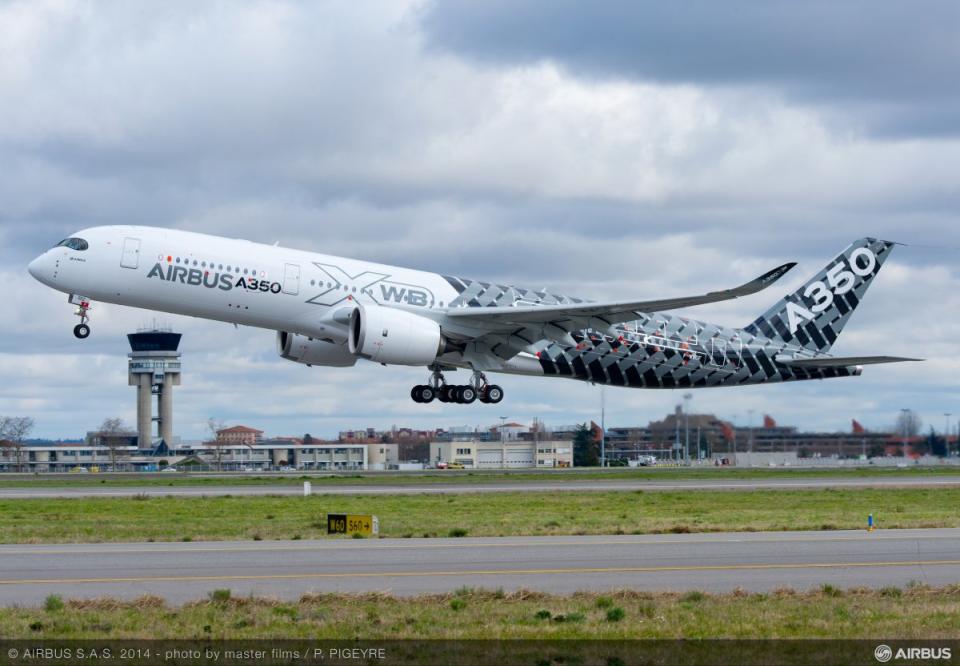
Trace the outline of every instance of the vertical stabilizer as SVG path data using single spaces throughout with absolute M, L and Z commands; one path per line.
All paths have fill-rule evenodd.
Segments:
M 798 345 L 812 351 L 825 352 L 831 348 L 892 250 L 895 243 L 871 238 L 865 238 L 855 242 L 802 287 L 782 300 L 744 329 L 748 333 L 767 337 Z

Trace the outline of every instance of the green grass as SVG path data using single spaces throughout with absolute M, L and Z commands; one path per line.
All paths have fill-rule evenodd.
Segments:
M 162 599 L 146 597 L 130 602 L 102 599 L 84 601 L 66 600 L 63 608 L 17 607 L 0 609 L 0 637 L 5 639 L 132 638 L 216 639 L 233 638 L 353 639 L 558 638 L 614 639 L 619 638 L 818 638 L 953 639 L 960 624 L 960 586 L 935 589 L 916 585 L 897 595 L 862 589 L 845 590 L 840 594 L 782 589 L 769 594 L 732 593 L 720 595 L 702 594 L 694 604 L 678 594 L 624 591 L 605 594 L 616 605 L 607 609 L 597 602 L 599 596 L 590 592 L 558 597 L 524 590 L 505 594 L 474 589 L 454 594 L 400 598 L 379 594 L 355 595 L 305 595 L 295 602 L 236 597 L 226 591 L 180 607 L 168 607 Z
M 308 497 L 252 496 L 235 497 L 77 498 L 0 500 L 0 543 L 143 541 L 259 540 L 326 538 L 326 513 L 371 513 L 379 516 L 381 537 L 442 537 L 461 535 L 468 525 L 470 536 L 678 533 L 721 531 L 754 531 L 864 529 L 867 515 L 873 513 L 878 528 L 960 527 L 960 488 L 833 489 L 730 491 L 607 491 L 586 493 L 552 492 L 449 495 L 315 496 Z
M 445 483 L 461 484 L 527 482 L 610 479 L 643 481 L 689 479 L 830 478 L 869 478 L 903 476 L 911 478 L 929 476 L 960 475 L 960 466 L 891 468 L 865 466 L 853 468 L 724 468 L 705 467 L 683 468 L 615 468 L 603 470 L 595 468 L 581 468 L 561 470 L 515 471 L 491 470 L 430 470 L 422 472 L 377 472 L 256 475 L 200 473 L 163 474 L 159 473 L 130 474 L 122 473 L 31 475 L 10 474 L 0 476 L 0 487 L 76 487 L 99 486 L 119 487 L 246 486 L 269 485 L 301 485 L 304 480 L 310 480 L 316 489 L 322 490 L 323 485 L 399 485 Z

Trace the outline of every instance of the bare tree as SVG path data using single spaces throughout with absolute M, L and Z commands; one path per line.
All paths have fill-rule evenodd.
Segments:
M 29 417 L 0 417 L 0 438 L 4 443 L 4 447 L 14 452 L 17 463 L 17 471 L 22 471 L 22 459 L 23 455 L 24 441 L 35 426 L 34 419 Z
M 207 444 L 214 449 L 215 458 L 217 470 L 222 472 L 222 457 L 224 448 L 231 445 L 229 442 L 223 440 L 218 437 L 218 432 L 225 429 L 225 423 L 210 416 L 207 421 L 207 427 L 211 434 L 211 439 Z
M 111 471 L 116 471 L 116 466 L 117 460 L 125 457 L 125 450 L 129 443 L 127 436 L 129 430 L 123 420 L 118 417 L 111 417 L 104 420 L 100 427 L 98 434 L 100 444 L 108 449 L 110 459 Z
M 920 434 L 922 426 L 922 421 L 918 414 L 912 410 L 906 409 L 899 412 L 895 425 L 895 431 L 902 437 L 914 437 Z
M 893 428 L 901 439 L 902 447 L 901 455 L 905 456 L 909 455 L 910 451 L 909 440 L 918 436 L 922 427 L 922 422 L 918 414 L 912 410 L 908 409 L 902 409 L 898 415 Z

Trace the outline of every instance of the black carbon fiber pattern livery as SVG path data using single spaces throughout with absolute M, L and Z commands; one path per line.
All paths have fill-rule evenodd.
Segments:
M 810 351 L 821 352 L 829 351 L 895 245 L 891 242 L 867 238 L 855 243 L 797 291 L 783 299 L 767 312 L 744 329 L 749 334 L 760 335 L 796 344 Z M 818 312 L 818 302 L 823 309 Z
M 777 357 L 825 357 L 895 244 L 867 237 L 853 244 L 801 288 L 780 301 L 765 314 L 743 329 L 719 326 L 666 313 L 638 313 L 638 320 L 603 331 L 588 329 L 571 333 L 575 346 L 541 338 L 538 327 L 515 330 L 510 342 L 497 341 L 490 349 L 505 359 L 523 350 L 535 354 L 545 375 L 562 376 L 595 383 L 642 388 L 697 388 L 845 377 L 857 374 L 855 366 L 797 367 L 778 362 Z M 539 291 L 446 277 L 460 295 L 452 306 L 463 304 L 469 307 L 578 303 L 585 301 Z
M 776 355 L 796 353 L 797 349 L 782 342 L 736 329 L 727 328 L 666 314 L 644 316 L 633 325 L 618 327 L 618 335 L 588 331 L 574 333 L 577 346 L 572 348 L 553 343 L 546 343 L 537 353 L 544 374 L 564 376 L 597 383 L 643 388 L 697 388 L 840 377 L 854 374 L 853 368 L 793 368 L 777 362 Z
M 449 303 L 449 307 L 484 307 L 522 305 L 549 305 L 583 303 L 583 300 L 549 293 L 543 289 L 539 291 L 510 286 L 499 285 L 478 281 L 448 276 L 442 276 L 458 293 L 458 297 Z

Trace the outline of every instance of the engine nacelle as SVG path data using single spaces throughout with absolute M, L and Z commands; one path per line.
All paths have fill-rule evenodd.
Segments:
M 403 310 L 374 306 L 355 309 L 352 313 L 348 346 L 350 352 L 378 363 L 399 365 L 422 366 L 432 364 L 445 348 L 439 324 L 432 320 Z
M 283 331 L 277 331 L 277 344 L 278 352 L 281 358 L 310 366 L 314 365 L 336 367 L 349 367 L 355 365 L 357 357 L 349 351 L 346 344 L 336 344 L 294 333 Z

